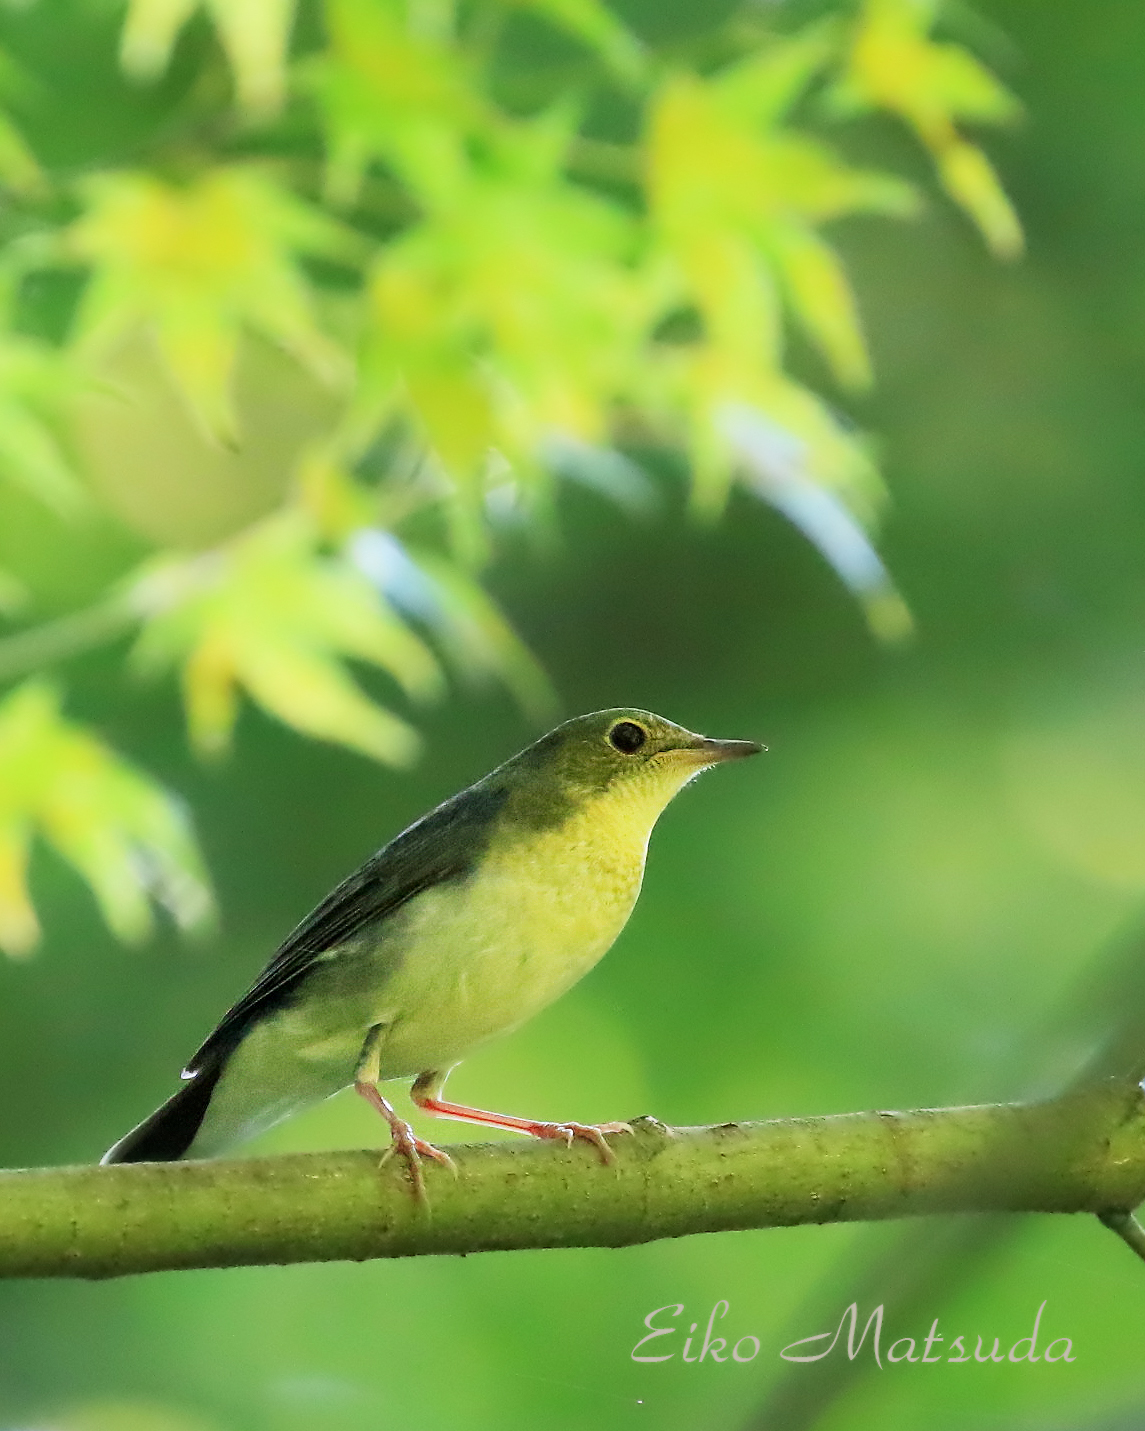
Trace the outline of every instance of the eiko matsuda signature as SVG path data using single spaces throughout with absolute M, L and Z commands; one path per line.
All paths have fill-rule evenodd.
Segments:
M 884 1304 L 874 1307 L 859 1333 L 860 1313 L 855 1301 L 846 1308 L 834 1329 L 815 1333 L 779 1349 L 778 1357 L 791 1362 L 819 1362 L 834 1354 L 856 1359 L 865 1349 L 881 1370 L 886 1364 L 993 1363 L 1052 1363 L 1076 1361 L 1071 1338 L 1063 1335 L 1048 1341 L 1042 1325 L 1048 1301 L 1043 1300 L 1034 1315 L 1032 1332 L 1007 1344 L 1002 1337 L 984 1338 L 981 1334 L 959 1333 L 949 1338 L 939 1331 L 939 1318 L 934 1318 L 925 1336 L 902 1336 L 885 1346 Z M 650 1312 L 643 1320 L 647 1332 L 632 1349 L 631 1360 L 645 1363 L 686 1362 L 745 1363 L 754 1361 L 761 1351 L 761 1338 L 750 1332 L 735 1336 L 726 1324 L 731 1305 L 723 1298 L 713 1306 L 701 1334 L 699 1321 L 687 1322 L 683 1303 L 667 1304 Z

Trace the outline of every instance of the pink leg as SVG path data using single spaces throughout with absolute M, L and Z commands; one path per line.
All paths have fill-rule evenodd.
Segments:
M 629 1123 L 613 1122 L 597 1125 L 586 1125 L 574 1122 L 543 1122 L 474 1108 L 445 1101 L 440 1096 L 445 1076 L 435 1071 L 420 1075 L 411 1088 L 411 1099 L 417 1107 L 432 1115 L 517 1131 L 540 1138 L 564 1140 L 570 1147 L 576 1137 L 595 1145 L 603 1163 L 613 1161 L 613 1154 L 605 1139 L 605 1135 L 634 1132 Z
M 427 1199 L 421 1167 L 421 1157 L 429 1157 L 456 1172 L 455 1165 L 447 1153 L 415 1135 L 410 1125 L 398 1116 L 392 1106 L 380 1093 L 375 1085 L 367 1082 L 355 1082 L 355 1090 L 385 1118 L 390 1126 L 392 1141 L 384 1156 L 383 1161 L 396 1151 L 406 1161 L 417 1199 L 424 1203 Z
M 399 1117 L 393 1107 L 381 1094 L 377 1086 L 379 1071 L 379 1050 L 386 1026 L 378 1025 L 370 1029 L 360 1056 L 354 1084 L 356 1092 L 361 1096 L 386 1119 L 391 1131 L 391 1145 L 383 1157 L 383 1161 L 396 1151 L 406 1162 L 417 1200 L 428 1205 L 421 1165 L 421 1157 L 428 1157 L 444 1165 L 456 1173 L 454 1162 L 446 1153 L 416 1136 L 408 1123 Z

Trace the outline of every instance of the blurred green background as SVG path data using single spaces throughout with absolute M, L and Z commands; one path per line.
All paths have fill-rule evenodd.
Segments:
M 1079 1067 L 1119 1009 L 1085 1010 L 1094 971 L 1145 906 L 1145 86 L 1145 11 L 1131 0 L 1034 5 L 977 4 L 985 51 L 1025 104 L 1025 121 L 989 146 L 1027 230 L 1029 255 L 1014 267 L 991 262 L 960 215 L 936 199 L 916 226 L 846 226 L 838 240 L 853 273 L 880 381 L 855 410 L 877 437 L 893 503 L 880 546 L 920 628 L 909 649 L 880 648 L 829 568 L 781 518 L 741 493 L 714 528 L 687 520 L 680 474 L 666 474 L 664 510 L 637 522 L 583 491 L 561 493 L 557 546 L 503 542 L 488 585 L 552 678 L 564 713 L 635 703 L 712 734 L 766 740 L 766 759 L 705 779 L 668 811 L 654 837 L 643 896 L 623 939 L 591 976 L 535 1022 L 461 1066 L 449 1086 L 456 1098 L 545 1118 L 612 1119 L 650 1112 L 671 1124 L 948 1103 L 1050 1091 Z M 892 1310 L 903 1257 L 898 1230 L 833 1227 L 706 1236 L 618 1251 L 558 1251 L 388 1263 L 160 1274 L 101 1285 L 37 1282 L 0 1285 L 0 1423 L 78 1431 L 324 1431 L 335 1428 L 732 1427 L 747 1424 L 779 1387 L 812 1388 L 827 1364 L 792 1367 L 777 1355 L 786 1342 L 832 1328 L 850 1300 L 886 1301 L 894 1335 L 1019 1339 L 1044 1301 L 1044 1332 L 1073 1339 L 1074 1363 L 868 1367 L 821 1409 L 823 1428 L 1125 1428 L 1145 1421 L 1145 1276 L 1126 1250 L 1089 1218 L 1031 1217 L 1010 1224 L 979 1258 L 937 1275 L 909 1316 Z M 47 936 L 34 960 L 0 963 L 0 1156 L 8 1166 L 89 1161 L 169 1092 L 182 1061 L 294 923 L 343 875 L 405 823 L 530 740 L 537 729 L 499 692 L 462 692 L 419 719 L 427 750 L 414 770 L 398 774 L 244 712 L 231 762 L 206 769 L 187 753 L 171 684 L 123 686 L 120 651 L 87 655 L 70 666 L 72 708 L 189 799 L 223 912 L 219 933 L 190 945 L 166 931 L 136 950 L 115 943 L 75 874 L 41 849 L 31 873 Z M 110 529 L 65 535 L 29 500 L 4 494 L 0 565 L 37 568 L 47 600 L 64 610 L 124 563 L 135 539 Z M 636 1365 L 629 1356 L 652 1309 L 679 1302 L 700 1326 L 723 1298 L 730 1330 L 760 1338 L 761 1354 L 747 1365 Z M 67 122 L 81 132 L 133 122 L 81 41 L 25 10 L 4 17 L 15 47 L 46 34 L 75 76 Z M 265 1137 L 261 1151 L 357 1145 L 381 1140 L 371 1114 L 347 1095 Z M 897 142 L 878 131 L 855 139 L 879 159 Z

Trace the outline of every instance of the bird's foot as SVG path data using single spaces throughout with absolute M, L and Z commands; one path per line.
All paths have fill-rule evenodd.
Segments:
M 614 1161 L 614 1154 L 606 1140 L 606 1136 L 634 1132 L 630 1124 L 623 1122 L 612 1122 L 596 1125 L 587 1125 L 576 1122 L 532 1122 L 524 1125 L 520 1130 L 538 1138 L 557 1140 L 564 1140 L 569 1148 L 578 1138 L 591 1144 L 595 1147 L 602 1161 L 606 1165 Z
M 458 1172 L 455 1162 L 447 1153 L 415 1134 L 410 1124 L 397 1118 L 391 1125 L 391 1142 L 380 1158 L 378 1166 L 382 1166 L 396 1153 L 405 1161 L 417 1200 L 428 1207 L 428 1201 L 421 1164 L 423 1158 L 428 1158 L 446 1167 L 456 1177 Z
M 440 1096 L 444 1076 L 436 1072 L 427 1072 L 416 1080 L 411 1090 L 411 1097 L 415 1105 L 429 1114 L 487 1126 L 503 1128 L 544 1139 L 565 1141 L 568 1147 L 578 1138 L 590 1143 L 596 1148 L 603 1163 L 613 1162 L 614 1153 L 605 1140 L 607 1135 L 635 1132 L 629 1123 L 612 1122 L 595 1125 L 587 1125 L 571 1121 L 559 1122 L 538 1121 L 507 1114 L 503 1114 L 445 1101 Z
M 383 1166 L 395 1152 L 405 1161 L 417 1201 L 428 1209 L 428 1201 L 421 1164 L 422 1158 L 428 1158 L 445 1166 L 456 1176 L 457 1168 L 452 1158 L 442 1150 L 416 1135 L 409 1123 L 399 1117 L 374 1084 L 358 1080 L 354 1088 L 386 1119 L 391 1131 L 391 1143 L 380 1159 L 378 1166 Z

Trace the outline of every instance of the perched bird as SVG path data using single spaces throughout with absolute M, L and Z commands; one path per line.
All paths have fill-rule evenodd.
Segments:
M 185 1067 L 181 1090 L 106 1152 L 103 1163 L 210 1157 L 351 1084 L 388 1120 L 394 1148 L 406 1159 L 418 1196 L 424 1196 L 419 1156 L 449 1163 L 447 1155 L 416 1136 L 377 1089 L 379 1081 L 413 1076 L 412 1102 L 427 1113 L 549 1137 L 592 1141 L 607 1161 L 606 1134 L 630 1131 L 625 1124 L 546 1123 L 449 1103 L 441 1097 L 447 1074 L 470 1051 L 525 1022 L 581 978 L 608 950 L 628 920 L 641 886 L 649 833 L 661 812 L 683 785 L 709 766 L 760 752 L 755 742 L 708 739 L 645 711 L 619 708 L 569 720 L 410 826 L 335 889 L 286 939 L 249 991 L 227 1013 Z

